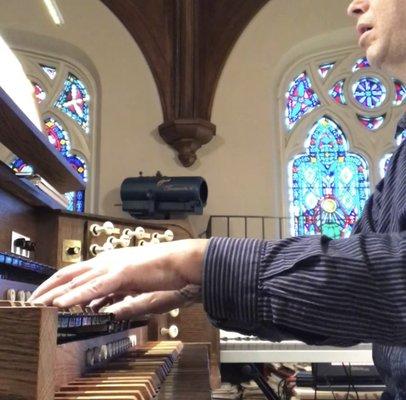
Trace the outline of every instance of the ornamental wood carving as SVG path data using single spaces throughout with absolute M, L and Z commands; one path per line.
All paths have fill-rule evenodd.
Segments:
M 164 121 L 159 127 L 159 133 L 164 140 L 178 151 L 179 159 L 184 166 L 189 167 L 195 162 L 197 149 L 212 139 L 215 134 L 215 125 L 210 122 L 213 99 L 220 74 L 234 44 L 251 19 L 270 0 L 101 0 L 119 19 L 131 34 L 146 58 L 157 85 L 163 111 Z

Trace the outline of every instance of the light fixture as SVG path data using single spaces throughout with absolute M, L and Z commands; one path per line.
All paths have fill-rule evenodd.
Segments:
M 64 20 L 62 15 L 55 1 L 56 0 L 44 0 L 44 4 L 45 4 L 50 15 L 54 23 L 59 26 L 63 24 Z

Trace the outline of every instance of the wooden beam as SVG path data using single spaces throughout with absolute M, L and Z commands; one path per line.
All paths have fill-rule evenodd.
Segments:
M 138 44 L 147 60 L 158 88 L 164 117 L 164 121 L 159 127 L 160 136 L 177 151 L 181 162 L 185 166 L 190 166 L 196 161 L 196 151 L 214 137 L 216 128 L 210 121 L 213 100 L 218 81 L 226 60 L 238 38 L 254 15 L 270 0 L 102 0 L 105 5 L 119 18 Z

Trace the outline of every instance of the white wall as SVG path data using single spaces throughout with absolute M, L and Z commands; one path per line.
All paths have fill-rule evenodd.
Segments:
M 209 187 L 209 200 L 205 214 L 281 214 L 281 186 L 280 143 L 277 96 L 279 83 L 286 68 L 309 49 L 317 50 L 355 44 L 355 37 L 352 33 L 352 23 L 344 13 L 348 0 L 271 0 L 251 22 L 238 41 L 227 62 L 219 82 L 213 105 L 212 122 L 217 125 L 217 136 L 198 153 L 198 161 L 189 170 L 181 166 L 174 152 L 158 136 L 157 127 L 163 120 L 158 94 L 151 74 L 141 52 L 121 24 L 100 1 L 92 0 L 59 0 L 59 4 L 67 24 L 60 28 L 52 25 L 40 0 L 1 0 L 0 31 L 17 43 L 23 37 L 33 37 L 31 33 L 61 39 L 75 48 L 83 63 L 88 65 L 95 72 L 100 94 L 99 152 L 100 164 L 95 211 L 119 216 L 124 214 L 114 204 L 119 203 L 119 187 L 125 177 L 138 175 L 138 171 L 143 170 L 145 175 L 152 174 L 159 170 L 168 175 L 201 175 L 207 179 Z M 59 46 L 61 52 L 65 46 Z

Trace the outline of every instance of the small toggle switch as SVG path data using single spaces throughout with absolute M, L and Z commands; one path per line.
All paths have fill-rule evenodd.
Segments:
M 23 238 L 19 238 L 14 241 L 14 246 L 31 252 L 35 252 L 36 244 L 36 243 L 30 240 L 27 240 Z

